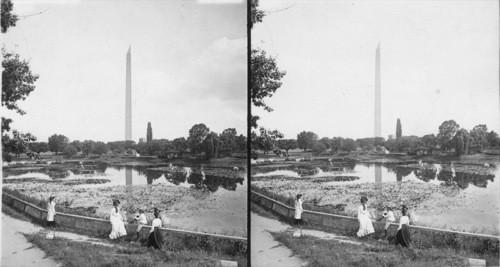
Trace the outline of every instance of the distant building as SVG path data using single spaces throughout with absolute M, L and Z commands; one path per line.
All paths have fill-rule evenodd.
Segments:
M 140 139 L 139 137 L 139 143 L 141 143 L 146 142 L 146 138 L 145 137 L 141 137 Z
M 388 140 L 394 139 L 394 135 L 390 134 L 392 135 L 388 135 Z

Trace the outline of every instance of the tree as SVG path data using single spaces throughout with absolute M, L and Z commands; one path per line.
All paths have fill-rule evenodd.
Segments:
M 471 150 L 472 150 L 477 153 L 481 153 L 488 145 L 488 143 L 489 143 L 487 139 L 488 131 L 487 126 L 484 124 L 479 124 L 481 125 L 477 125 L 471 130 L 470 134 L 471 140 Z
M 14 130 L 12 134 L 12 139 L 7 135 L 2 136 L 2 152 L 4 161 L 10 161 L 10 157 L 7 153 L 14 153 L 18 158 L 20 154 L 24 153 L 31 158 L 35 158 L 39 159 L 39 156 L 34 153 L 30 148 L 30 142 L 36 141 L 36 137 L 29 133 L 24 133 Z
M 187 140 L 183 137 L 179 137 L 181 138 L 177 138 L 172 141 L 172 146 L 173 144 L 174 149 L 178 151 L 181 157 L 182 157 L 182 154 L 186 152 L 188 148 L 187 144 Z
M 303 131 L 297 135 L 297 140 L 298 148 L 303 149 L 305 150 L 303 151 L 307 151 L 307 149 L 312 149 L 312 148 L 318 139 L 317 133 L 316 135 L 315 133 L 308 131 Z
M 429 154 L 432 154 L 433 149 L 436 147 L 437 143 L 437 139 L 435 135 L 433 134 L 427 134 L 422 137 L 422 143 L 426 148 L 429 152 Z
M 273 57 L 267 57 L 265 51 L 256 48 L 251 50 L 251 73 L 250 77 L 251 81 L 251 96 L 252 104 L 256 107 L 264 107 L 262 108 L 270 113 L 273 109 L 265 103 L 264 99 L 272 96 L 282 84 L 281 79 L 285 76 L 286 72 L 279 70 L 275 60 Z M 254 118 L 252 127 L 257 129 L 258 125 L 257 122 L 258 118 Z
M 496 132 L 492 131 L 487 134 L 486 138 L 490 147 L 498 147 L 496 146 L 500 145 L 500 140 L 499 136 Z
M 77 149 L 72 145 L 68 145 L 64 148 L 63 153 L 63 154 L 69 158 L 77 154 Z
M 252 149 L 257 149 L 262 150 L 266 155 L 270 150 L 280 156 L 281 152 L 278 147 L 278 140 L 283 138 L 283 134 L 277 130 L 272 130 L 261 127 L 260 130 L 260 135 L 257 136 L 256 134 L 252 132 Z M 255 159 L 255 153 L 252 153 Z
M 464 142 L 463 133 L 462 131 L 458 131 L 456 135 L 454 136 L 453 140 L 455 144 L 455 150 L 456 156 L 459 156 L 463 154 L 464 148 Z
M 326 147 L 324 143 L 319 141 L 317 142 L 313 145 L 312 150 L 316 155 L 318 155 L 326 151 L 327 148 Z
M 1 3 L 1 31 L 2 33 L 6 33 L 9 27 L 13 27 L 16 26 L 16 22 L 18 21 L 18 16 L 14 14 L 11 13 L 11 12 L 13 8 L 13 3 L 9 0 L 2 0 Z
M 292 150 L 297 148 L 297 141 L 294 139 L 281 139 L 277 141 L 277 144 L 279 148 L 285 150 L 288 155 L 289 150 Z
M 64 148 L 69 143 L 69 139 L 65 136 L 63 135 L 59 135 L 55 134 L 48 138 L 48 140 L 49 150 L 57 155 L 58 152 L 62 152 Z
M 252 30 L 254 24 L 260 22 L 262 22 L 262 19 L 265 15 L 263 11 L 257 9 L 257 8 L 259 4 L 259 0 L 251 0 L 251 15 L 250 26 Z
M 47 142 L 31 142 L 33 143 L 29 143 L 29 148 L 34 152 L 39 154 L 45 152 L 49 151 L 49 147 Z
M 328 137 L 324 137 L 319 140 L 319 141 L 325 145 L 326 149 L 330 149 L 331 147 L 331 141 Z
M 333 137 L 331 141 L 331 148 L 333 153 L 337 153 L 338 151 L 341 147 L 343 143 L 343 138 L 341 137 Z
M 237 151 L 247 151 L 247 137 L 245 135 L 241 134 L 236 138 L 236 143 Z
M 147 129 L 147 142 L 149 142 L 153 140 L 152 127 L 150 122 L 148 122 Z
M 353 139 L 347 138 L 345 140 L 344 138 L 342 145 L 341 150 L 349 152 L 353 151 L 357 149 L 357 145 L 355 141 Z
M 80 140 L 75 140 L 71 142 L 70 141 L 70 145 L 74 147 L 77 151 L 77 152 L 81 152 L 82 150 L 82 142 L 78 141 Z
M 98 141 L 100 142 L 96 142 L 94 146 L 93 145 L 92 153 L 101 156 L 102 154 L 106 154 L 108 152 L 108 148 L 105 143 Z
M 452 145 L 451 141 L 457 132 L 460 128 L 460 126 L 453 120 L 449 120 L 444 122 L 439 126 L 439 132 L 437 136 L 438 142 L 442 149 L 448 150 Z
M 85 140 L 82 145 L 82 151 L 85 156 L 89 155 L 94 149 L 95 142 L 91 140 Z
M 203 151 L 202 143 L 208 135 L 210 132 L 210 130 L 205 124 L 201 123 L 193 126 L 189 131 L 189 135 L 187 141 L 188 146 L 192 153 L 196 154 L 202 151 Z
M 220 136 L 220 137 L 222 144 L 221 150 L 227 155 L 230 155 L 237 149 L 236 144 L 237 132 L 235 128 L 229 128 L 224 130 Z
M 210 132 L 207 136 L 203 142 L 203 146 L 205 153 L 205 155 L 206 159 L 210 159 L 214 157 L 218 157 L 218 153 L 221 145 L 221 143 L 220 139 L 216 133 L 212 132 Z
M 402 128 L 401 123 L 399 118 L 397 119 L 396 132 L 396 138 L 400 138 L 402 135 Z

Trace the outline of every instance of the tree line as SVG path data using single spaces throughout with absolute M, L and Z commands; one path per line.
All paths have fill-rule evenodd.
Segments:
M 432 152 L 438 148 L 445 152 L 453 153 L 458 156 L 466 154 L 482 153 L 486 149 L 498 149 L 500 146 L 500 139 L 498 133 L 489 130 L 485 124 L 481 124 L 477 125 L 470 130 L 463 128 L 453 120 L 444 121 L 439 127 L 437 135 L 433 133 L 422 136 L 402 136 L 401 124 L 398 118 L 396 130 L 396 138 L 388 139 L 381 137 L 375 137 L 359 138 L 355 140 L 350 138 L 334 137 L 332 138 L 324 137 L 320 139 L 316 133 L 309 131 L 303 131 L 297 135 L 297 139 L 282 139 L 282 135 L 278 138 L 269 138 L 269 142 L 258 142 L 255 144 L 261 144 L 257 148 L 267 153 L 273 150 L 274 145 L 287 153 L 291 150 L 299 148 L 305 151 L 311 151 L 316 154 L 320 154 L 329 150 L 333 153 L 340 151 L 352 152 L 359 148 L 364 151 L 382 151 L 384 147 L 390 152 L 397 152 L 413 154 L 419 152 L 432 154 Z
M 96 155 L 100 156 L 109 152 L 115 155 L 120 155 L 128 150 L 134 150 L 141 155 L 164 157 L 181 157 L 187 153 L 196 156 L 208 158 L 232 156 L 233 153 L 240 152 L 246 153 L 246 137 L 243 135 L 238 135 L 235 128 L 228 128 L 219 134 L 212 131 L 203 123 L 194 125 L 189 131 L 188 138 L 182 137 L 176 138 L 172 140 L 164 139 L 153 139 L 151 123 L 148 123 L 147 132 L 147 141 L 116 141 L 104 143 L 100 141 L 86 140 L 82 141 L 76 140 L 70 142 L 69 138 L 62 134 L 54 134 L 48 138 L 48 142 L 33 142 L 37 139 L 29 133 L 29 140 L 26 140 L 27 146 L 34 152 L 38 154 L 51 151 L 57 155 L 61 153 L 69 158 L 81 152 L 82 156 Z M 4 147 L 4 152 L 12 153 L 18 156 L 24 152 L 24 148 L 16 144 L 15 139 L 4 134 L 3 142 L 8 145 Z

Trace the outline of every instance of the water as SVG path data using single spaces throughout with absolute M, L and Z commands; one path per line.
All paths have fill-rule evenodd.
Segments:
M 49 167 L 47 172 L 39 169 L 11 170 L 4 171 L 3 175 L 4 179 L 27 178 L 35 178 L 44 180 L 61 179 L 107 179 L 111 181 L 104 184 L 98 184 L 82 185 L 86 187 L 100 187 L 120 185 L 145 185 L 166 184 L 172 186 L 179 186 L 187 188 L 204 189 L 214 192 L 220 189 L 230 191 L 234 191 L 243 185 L 245 180 L 244 176 L 242 172 L 234 172 L 234 177 L 230 178 L 211 175 L 204 175 L 198 171 L 198 172 L 189 167 L 183 167 L 183 168 L 171 166 L 169 171 L 163 171 L 153 170 L 143 167 L 127 167 L 109 166 L 105 164 L 97 165 L 81 165 L 66 171 L 51 171 Z

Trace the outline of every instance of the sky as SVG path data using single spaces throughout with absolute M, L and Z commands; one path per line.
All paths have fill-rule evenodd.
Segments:
M 19 106 L 28 113 L 22 116 L 2 109 L 4 115 L 13 119 L 11 128 L 34 134 L 41 141 L 45 141 L 53 134 L 63 134 L 71 140 L 117 141 L 125 139 L 125 101 L 126 53 L 131 45 L 132 63 L 132 137 L 137 143 L 139 138 L 146 136 L 147 123 L 151 121 L 154 139 L 187 137 L 189 129 L 195 124 L 204 123 L 213 131 L 219 133 L 228 128 L 236 128 L 238 134 L 246 134 L 247 90 L 247 74 L 246 3 L 240 0 L 224 1 L 172 1 L 26 1 L 14 0 L 14 12 L 22 18 L 1 37 L 6 48 L 20 54 L 22 58 L 30 60 L 31 71 L 40 76 L 36 83 L 36 89 Z
M 252 112 L 262 118 L 259 122 L 260 126 L 281 131 L 288 138 L 296 138 L 301 131 L 314 131 L 320 138 L 337 136 L 353 138 L 374 137 L 375 51 L 380 42 L 381 56 L 382 135 L 386 140 L 390 134 L 395 135 L 397 118 L 401 119 L 403 135 L 414 135 L 437 134 L 439 126 L 444 121 L 452 119 L 469 131 L 477 124 L 486 124 L 489 130 L 500 132 L 499 47 L 499 1 L 289 1 L 261 0 L 259 8 L 267 13 L 262 22 L 255 25 L 252 34 L 252 46 L 261 48 L 276 59 L 279 69 L 286 71 L 283 83 L 274 96 L 265 101 L 275 110 L 269 113 L 258 108 L 252 108 Z

